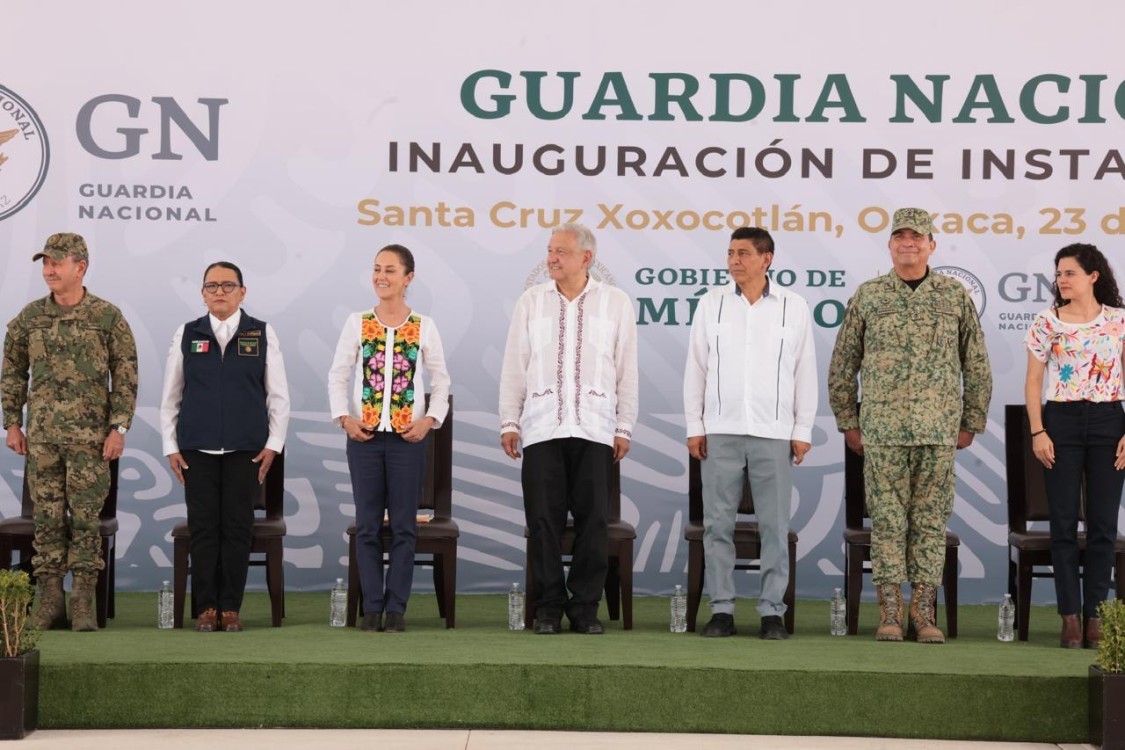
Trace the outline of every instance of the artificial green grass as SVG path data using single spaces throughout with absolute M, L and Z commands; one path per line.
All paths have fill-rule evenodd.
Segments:
M 828 602 L 798 601 L 796 636 L 782 643 L 757 640 L 757 617 L 750 602 L 739 603 L 740 636 L 726 640 L 667 633 L 667 598 L 636 598 L 633 632 L 609 621 L 606 636 L 540 636 L 506 631 L 506 596 L 460 595 L 456 630 L 445 630 L 432 596 L 414 596 L 403 634 L 366 633 L 328 627 L 328 593 L 288 593 L 285 626 L 272 629 L 265 595 L 249 594 L 242 615 L 248 630 L 239 634 L 156 630 L 154 594 L 117 594 L 117 618 L 98 634 L 47 633 L 42 640 L 40 725 L 44 727 L 470 727 L 848 735 L 1073 742 L 1087 741 L 1087 670 L 1093 652 L 1059 650 L 1054 610 L 1036 607 L 1028 643 L 1001 643 L 995 640 L 995 606 L 961 606 L 960 637 L 942 646 L 874 642 L 875 608 L 864 605 L 859 636 L 839 638 L 827 634 Z

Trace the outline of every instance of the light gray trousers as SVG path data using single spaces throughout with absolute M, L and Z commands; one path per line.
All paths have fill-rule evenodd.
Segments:
M 760 616 L 783 615 L 787 608 L 782 600 L 788 583 L 789 566 L 787 545 L 792 491 L 791 447 L 789 441 L 740 435 L 709 434 L 707 438 L 707 458 L 700 464 L 703 487 L 705 578 L 712 613 L 734 614 L 736 593 L 734 582 L 735 546 L 733 540 L 736 518 L 742 495 L 744 469 L 748 475 L 761 537 L 761 591 L 757 609 Z

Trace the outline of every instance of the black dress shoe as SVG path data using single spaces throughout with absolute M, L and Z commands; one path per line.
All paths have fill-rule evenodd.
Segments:
M 701 632 L 701 636 L 706 637 L 728 637 L 738 634 L 733 619 L 733 615 L 725 613 L 715 613 Z
M 382 630 L 382 612 L 368 612 L 364 614 L 359 627 L 361 631 L 376 632 Z
M 785 640 L 789 638 L 789 634 L 786 629 L 780 616 L 766 616 L 761 619 L 759 638 L 765 640 Z
M 402 632 L 405 630 L 404 613 L 398 612 L 387 612 L 383 628 L 383 632 L 392 633 Z
M 582 634 L 587 634 L 591 635 L 604 634 L 604 626 L 595 616 L 580 620 L 572 620 L 570 624 L 570 630 Z
M 559 634 L 561 630 L 561 625 L 560 618 L 540 617 L 535 620 L 533 628 L 535 634 L 546 634 L 550 635 Z

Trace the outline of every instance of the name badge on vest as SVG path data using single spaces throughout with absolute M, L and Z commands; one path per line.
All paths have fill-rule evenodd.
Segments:
M 255 338 L 247 338 L 239 337 L 237 341 L 238 347 L 238 352 L 239 356 L 244 356 L 259 357 L 259 339 Z
M 204 354 L 208 352 L 210 341 L 208 340 L 194 340 L 191 342 L 190 349 L 191 353 L 196 354 Z

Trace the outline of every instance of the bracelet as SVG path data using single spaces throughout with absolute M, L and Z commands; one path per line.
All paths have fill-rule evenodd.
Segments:
M 1043 429 L 1038 430 L 1040 431 L 1032 432 L 1030 436 L 1033 438 L 1039 435 L 1044 434 L 1047 432 L 1045 428 Z

